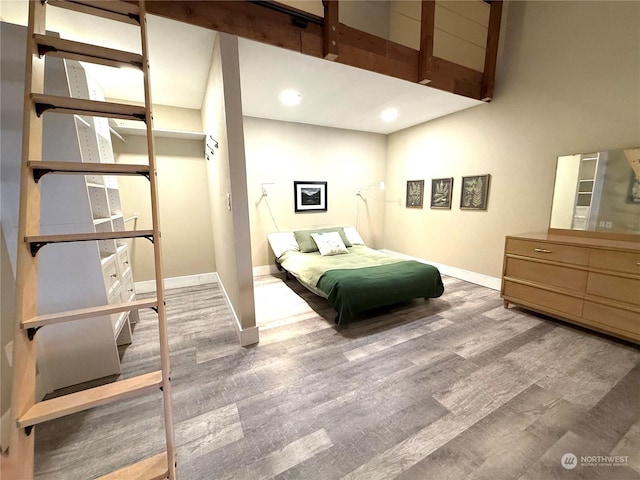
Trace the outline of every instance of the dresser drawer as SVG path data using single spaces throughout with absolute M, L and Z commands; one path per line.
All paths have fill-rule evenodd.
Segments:
M 587 271 L 555 265 L 548 264 L 519 258 L 514 258 L 506 257 L 505 277 L 516 278 L 531 281 L 547 285 L 561 287 L 569 290 L 573 290 L 583 292 L 587 282 Z
M 122 298 L 123 302 L 131 301 L 133 295 L 134 297 L 134 286 L 132 276 L 130 270 L 129 273 L 122 277 Z
M 540 242 L 532 240 L 526 240 L 507 238 L 506 243 L 506 254 L 512 254 L 541 259 L 565 263 L 576 265 L 585 266 L 589 264 L 590 248 L 579 247 L 552 243 Z
M 640 280 L 592 272 L 590 272 L 588 277 L 587 288 L 587 293 L 602 297 L 632 304 L 640 306 Z
M 601 328 L 608 326 L 627 333 L 627 335 L 632 337 L 637 340 L 640 340 L 640 313 L 634 312 L 629 310 L 625 310 L 585 300 L 583 312 L 583 316 L 586 321 L 591 321 Z
M 118 248 L 117 252 L 117 256 L 118 266 L 121 276 L 123 276 L 130 272 L 130 263 L 128 247 L 125 245 Z
M 118 284 L 118 277 L 117 266 L 116 262 L 115 255 L 111 255 L 107 260 L 102 263 L 103 277 L 106 291 L 108 295 L 111 295 L 112 291 Z
M 640 253 L 625 252 L 605 250 L 593 249 L 591 254 L 590 263 L 590 268 L 605 270 L 609 270 L 640 275 Z
M 574 317 L 579 317 L 582 312 L 583 299 L 568 295 L 510 281 L 504 280 L 503 296 L 508 298 L 512 301 L 517 304 L 519 300 L 528 304 L 535 308 L 536 305 L 540 311 L 564 313 Z

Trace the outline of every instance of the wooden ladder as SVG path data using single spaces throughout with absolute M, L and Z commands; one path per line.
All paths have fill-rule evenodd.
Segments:
M 155 161 L 148 59 L 148 41 L 144 0 L 137 5 L 129 2 L 96 0 L 71 1 L 63 0 L 30 0 L 29 8 L 23 127 L 22 157 L 16 278 L 16 326 L 14 342 L 12 399 L 11 407 L 12 427 L 8 456 L 2 457 L 2 473 L 9 479 L 33 479 L 34 425 L 98 406 L 158 390 L 162 390 L 166 445 L 167 451 L 102 477 L 106 479 L 175 479 L 175 455 L 165 297 L 163 282 L 157 184 Z M 34 337 L 38 329 L 49 325 L 149 307 L 158 311 L 161 370 L 45 401 L 37 402 L 35 398 L 36 358 Z M 50 243 L 90 241 L 144 237 L 153 241 L 156 279 L 156 298 L 43 315 L 37 314 L 38 250 Z M 40 216 L 40 178 L 46 174 L 66 174 L 143 175 L 150 180 L 152 230 L 39 236 Z M 149 165 L 135 165 L 48 161 L 42 158 L 43 116 L 45 112 L 131 119 L 146 122 Z M 131 66 L 141 69 L 144 74 L 145 107 L 56 96 L 44 94 L 44 63 L 47 55 L 111 66 Z M 47 36 L 45 30 L 47 5 L 137 25 L 141 31 L 142 55 Z

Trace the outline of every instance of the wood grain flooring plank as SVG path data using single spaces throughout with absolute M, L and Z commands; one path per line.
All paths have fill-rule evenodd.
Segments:
M 238 472 L 234 472 L 223 478 L 230 480 L 241 478 L 250 479 L 268 479 L 298 464 L 324 450 L 331 447 L 332 444 L 330 439 L 324 430 L 319 430 L 290 444 L 277 451 L 273 452 L 261 459 L 244 467 L 240 468 Z
M 426 323 L 410 330 L 405 332 L 401 331 L 397 332 L 393 332 L 389 335 L 385 335 L 385 338 L 365 345 L 364 346 L 345 351 L 343 354 L 349 361 L 355 360 L 408 341 L 426 334 L 446 327 L 452 324 L 451 320 L 443 319 L 439 319 L 430 323 Z
M 640 422 L 635 422 L 629 429 L 620 440 L 610 453 L 612 455 L 620 455 L 628 457 L 627 462 L 629 467 L 633 468 L 636 472 L 640 473 Z
M 640 365 L 637 365 L 617 383 L 612 388 L 588 413 L 572 431 L 584 438 L 593 440 L 597 446 L 597 450 L 607 452 L 612 450 L 634 424 L 640 421 L 640 409 L 637 404 L 640 393 Z
M 329 304 L 295 282 L 285 282 L 280 274 L 255 278 L 256 297 L 264 300 L 256 316 L 264 318 L 263 343 L 250 348 L 240 348 L 229 311 L 217 284 L 167 290 L 167 301 L 179 478 L 191 480 L 264 478 L 330 480 L 342 478 L 424 480 L 492 480 L 617 479 L 638 478 L 632 461 L 624 470 L 584 469 L 582 478 L 556 466 L 566 447 L 598 455 L 636 450 L 640 412 L 636 404 L 640 387 L 640 349 L 514 308 L 504 310 L 498 292 L 445 276 L 446 293 L 440 299 L 419 300 L 371 312 L 346 327 L 335 327 Z M 81 413 L 36 427 L 36 479 L 85 480 L 161 451 L 164 442 L 159 397 L 141 398 Z M 121 349 L 124 376 L 135 375 L 158 361 L 156 313 L 145 309 L 134 328 L 133 343 Z
M 454 347 L 454 351 L 461 356 L 465 358 L 471 358 L 504 342 L 509 340 L 515 336 L 533 328 L 539 325 L 540 321 L 536 319 L 528 317 L 521 317 L 515 316 L 508 322 L 497 324 L 495 328 L 478 335 L 471 339 L 468 339 Z
M 175 428 L 176 442 L 182 446 L 180 454 L 181 461 L 189 460 L 241 439 L 245 437 L 236 404 L 231 404 L 216 410 L 207 412 L 178 423 Z
M 382 480 L 396 477 L 466 430 L 487 415 L 518 394 L 526 388 L 526 382 L 517 382 L 510 391 L 502 393 L 499 397 L 488 399 L 482 397 L 475 401 L 471 400 L 467 401 L 465 410 L 445 415 L 417 433 L 357 468 L 344 478 L 351 479 L 366 478 L 374 480 Z
M 563 400 L 559 396 L 536 385 L 533 385 L 496 410 L 446 445 L 445 449 L 473 454 L 473 458 L 480 459 L 463 479 L 491 480 L 517 478 L 538 461 L 545 451 L 561 438 L 564 433 L 584 415 L 584 411 Z
M 585 406 L 593 405 L 628 372 L 637 360 L 638 351 L 625 346 L 619 343 L 615 343 L 565 327 L 559 327 L 535 342 L 531 342 L 508 354 L 505 359 L 528 374 L 537 376 L 539 384 L 562 395 L 567 399 Z M 617 357 L 619 362 L 598 362 L 597 357 L 605 358 Z M 585 368 L 589 363 L 593 368 Z
M 538 325 L 530 329 L 524 331 L 501 343 L 476 354 L 468 358 L 479 366 L 500 360 L 528 343 L 537 341 L 542 337 L 557 328 L 553 323 L 547 322 L 543 322 Z
M 628 480 L 639 480 L 640 474 L 627 466 L 593 466 L 581 462 L 583 456 L 607 455 L 594 449 L 590 441 L 579 436 L 572 432 L 567 432 L 544 453 L 536 464 L 519 477 L 519 480 L 534 480 L 547 479 L 551 480 L 562 479 L 598 480 L 603 479 Z M 568 453 L 575 454 L 576 458 L 576 467 L 572 469 L 565 469 L 561 463 L 562 457 Z

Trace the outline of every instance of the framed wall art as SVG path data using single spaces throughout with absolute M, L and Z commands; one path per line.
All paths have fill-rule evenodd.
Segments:
M 407 208 L 423 208 L 424 186 L 424 180 L 407 180 L 406 205 Z
M 490 178 L 490 174 L 483 175 L 467 176 L 462 177 L 460 209 L 465 210 L 486 210 L 487 208 L 488 197 Z
M 451 209 L 453 178 L 440 178 L 438 179 L 432 179 L 431 184 L 431 209 Z
M 296 213 L 303 212 L 327 212 L 327 181 L 294 181 L 294 204 Z

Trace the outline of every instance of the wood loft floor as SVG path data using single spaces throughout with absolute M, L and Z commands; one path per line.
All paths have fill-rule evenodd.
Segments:
M 463 480 L 640 479 L 640 349 L 516 309 L 505 310 L 496 291 L 447 277 L 445 295 L 438 300 L 421 300 L 380 312 L 338 331 L 327 303 L 295 283 L 275 275 L 256 278 L 256 297 L 261 343 L 255 348 L 240 348 L 220 290 L 216 284 L 169 291 L 168 312 L 172 362 L 179 479 L 184 480 L 237 479 L 404 479 Z M 36 428 L 36 471 L 38 479 L 88 479 L 163 450 L 159 395 L 83 412 Z M 143 313 L 134 333 L 134 343 L 123 352 L 124 378 L 158 367 L 153 314 Z M 624 466 L 581 466 L 581 456 L 628 455 Z M 576 454 L 578 466 L 571 471 L 562 467 L 560 461 L 565 452 Z

